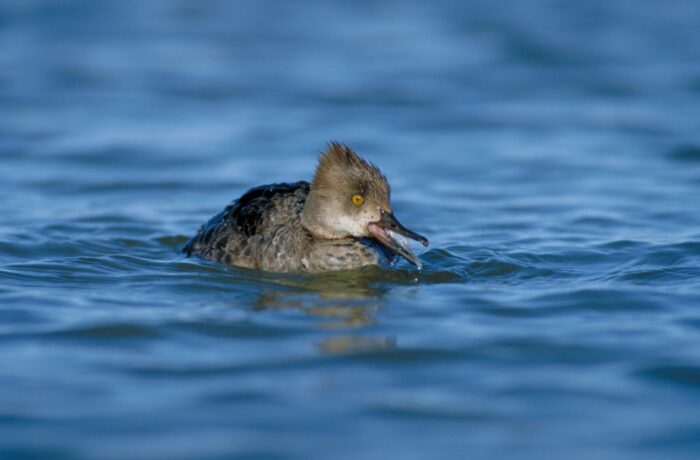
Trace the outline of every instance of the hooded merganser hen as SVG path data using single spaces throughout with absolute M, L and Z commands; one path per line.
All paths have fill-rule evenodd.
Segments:
M 294 183 L 265 185 L 251 189 L 202 226 L 194 237 L 188 241 L 183 250 L 189 256 L 194 255 L 235 266 L 277 272 L 316 272 L 351 269 L 369 265 L 389 265 L 400 255 L 420 269 L 421 263 L 411 250 L 405 236 L 428 246 L 428 239 L 405 228 L 394 216 L 390 203 L 390 187 L 386 178 L 376 166 L 364 160 L 348 147 L 333 141 L 321 155 L 311 184 L 304 181 Z

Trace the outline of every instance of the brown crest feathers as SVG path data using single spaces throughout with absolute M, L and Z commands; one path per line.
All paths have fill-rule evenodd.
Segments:
M 386 188 L 388 185 L 386 179 L 379 169 L 371 163 L 358 156 L 350 147 L 338 142 L 333 141 L 328 143 L 326 150 L 320 155 L 318 164 L 313 181 L 312 188 L 330 188 L 337 187 L 341 184 L 351 181 L 374 181 L 383 183 Z
M 333 141 L 329 142 L 325 151 L 320 155 L 318 169 L 328 169 L 334 167 L 368 169 L 377 169 L 360 157 L 351 149 L 347 146 L 338 142 Z

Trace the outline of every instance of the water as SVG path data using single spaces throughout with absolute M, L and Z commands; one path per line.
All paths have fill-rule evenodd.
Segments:
M 699 458 L 700 454 L 700 33 L 700 6 L 693 1 L 485 2 L 380 2 L 64 1 L 3 0 L 0 9 L 0 458 L 123 459 L 257 458 L 262 459 L 564 458 L 577 459 Z M 317 153 L 330 138 L 346 142 L 382 167 L 392 182 L 395 212 L 406 225 L 431 239 L 420 274 L 404 263 L 393 269 L 313 276 L 263 274 L 183 257 L 178 251 L 199 225 L 248 188 L 263 183 L 309 179 Z

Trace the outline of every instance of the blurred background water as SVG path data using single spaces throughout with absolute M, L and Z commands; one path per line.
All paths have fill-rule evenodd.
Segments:
M 585 459 L 700 458 L 700 4 L 695 1 L 365 1 L 1 0 L 0 5 L 0 458 L 288 459 L 549 458 Z M 251 185 L 309 179 L 318 153 L 329 139 L 344 141 L 382 167 L 392 183 L 395 209 L 403 222 L 431 239 L 420 274 L 407 265 L 320 276 L 269 275 L 183 257 L 178 251 L 199 225 Z

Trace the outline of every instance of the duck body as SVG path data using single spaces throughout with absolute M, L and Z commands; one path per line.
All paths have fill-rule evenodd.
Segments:
M 227 206 L 223 211 L 211 218 L 185 246 L 184 251 L 189 256 L 195 255 L 218 262 L 241 267 L 276 272 L 317 272 L 353 269 L 369 265 L 387 266 L 395 260 L 397 254 L 368 238 L 357 238 L 321 239 L 314 236 L 302 223 L 302 212 L 310 190 L 310 184 L 304 181 L 293 183 L 270 184 L 253 188 Z
M 420 269 L 420 262 L 410 249 L 406 237 L 428 245 L 427 239 L 403 227 L 392 213 L 390 201 L 390 188 L 386 178 L 377 167 L 361 158 L 346 145 L 331 142 L 321 156 L 312 182 L 279 183 L 252 188 L 201 227 L 195 236 L 188 241 L 183 250 L 189 256 L 197 256 L 234 266 L 278 272 L 317 272 L 352 269 L 370 265 L 387 265 L 393 263 L 397 256 L 403 257 Z

